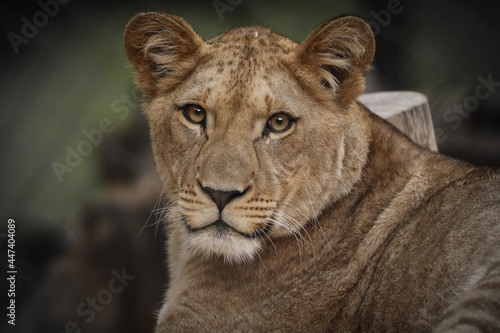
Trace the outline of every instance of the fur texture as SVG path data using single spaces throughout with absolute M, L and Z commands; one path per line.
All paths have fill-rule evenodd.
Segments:
M 126 52 L 136 72 L 136 83 L 147 93 L 143 105 L 149 121 L 155 160 L 169 200 L 167 224 L 170 284 L 158 321 L 157 332 L 277 332 L 432 331 L 500 330 L 500 171 L 493 169 L 479 168 L 424 150 L 355 100 L 364 89 L 364 74 L 373 60 L 375 41 L 368 23 L 348 15 L 319 25 L 300 45 L 264 27 L 237 28 L 204 42 L 182 18 L 155 11 L 135 16 L 125 30 Z M 185 112 L 191 104 L 201 109 L 197 123 Z M 271 119 L 289 126 L 277 131 Z M 231 198 L 222 205 L 219 197 Z

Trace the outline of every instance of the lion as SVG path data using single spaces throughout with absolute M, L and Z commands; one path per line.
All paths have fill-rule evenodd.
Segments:
M 257 26 L 233 29 L 205 42 L 182 18 L 159 11 L 137 14 L 127 25 L 124 35 L 126 53 L 135 72 L 136 83 L 144 92 L 143 108 L 149 122 L 153 151 L 168 203 L 164 208 L 170 281 L 158 318 L 156 332 L 487 332 L 500 331 L 500 170 L 473 166 L 420 147 L 357 100 L 365 85 L 365 73 L 371 66 L 375 49 L 374 35 L 366 22 L 354 16 L 342 16 L 319 25 L 300 45 L 267 28 Z

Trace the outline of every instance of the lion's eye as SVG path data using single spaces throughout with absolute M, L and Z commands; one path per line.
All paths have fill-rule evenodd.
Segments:
M 190 122 L 196 124 L 200 124 L 200 125 L 204 123 L 206 116 L 206 112 L 201 106 L 193 104 L 188 104 L 182 108 L 183 114 L 186 119 Z
M 272 116 L 268 121 L 266 126 L 266 130 L 276 133 L 282 133 L 288 131 L 292 126 L 295 121 L 295 118 L 288 114 L 283 112 L 281 112 Z

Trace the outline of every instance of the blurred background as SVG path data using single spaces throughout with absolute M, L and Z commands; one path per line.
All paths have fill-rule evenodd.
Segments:
M 369 21 L 376 35 L 377 49 L 374 66 L 368 77 L 367 91 L 412 90 L 421 92 L 428 96 L 440 152 L 481 165 L 499 166 L 500 162 L 500 22 L 495 1 L 440 1 L 422 0 L 344 1 L 322 0 L 296 1 L 233 0 L 199 1 L 102 1 L 34 0 L 3 3 L 1 11 L 0 146 L 0 244 L 2 249 L 1 268 L 7 272 L 7 220 L 14 219 L 16 223 L 16 327 L 8 325 L 2 309 L 1 332 L 150 332 L 168 279 L 165 273 L 164 239 L 156 209 L 163 204 L 158 199 L 161 187 L 156 175 L 149 145 L 148 129 L 140 108 L 140 91 L 133 86 L 133 73 L 124 54 L 122 35 L 127 22 L 139 11 L 161 10 L 184 17 L 203 38 L 208 39 L 233 27 L 256 25 L 269 27 L 299 43 L 321 22 L 342 14 L 354 14 Z M 10 288 L 2 278 L 2 295 Z

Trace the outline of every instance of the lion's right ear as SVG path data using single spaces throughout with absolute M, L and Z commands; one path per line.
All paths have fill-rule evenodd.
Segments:
M 161 82 L 161 89 L 169 89 L 186 77 L 196 66 L 203 43 L 201 37 L 195 33 L 191 26 L 180 17 L 160 12 L 139 13 L 129 22 L 124 33 L 124 41 L 127 56 L 135 70 L 136 84 L 148 94 L 153 94 L 158 90 Z

